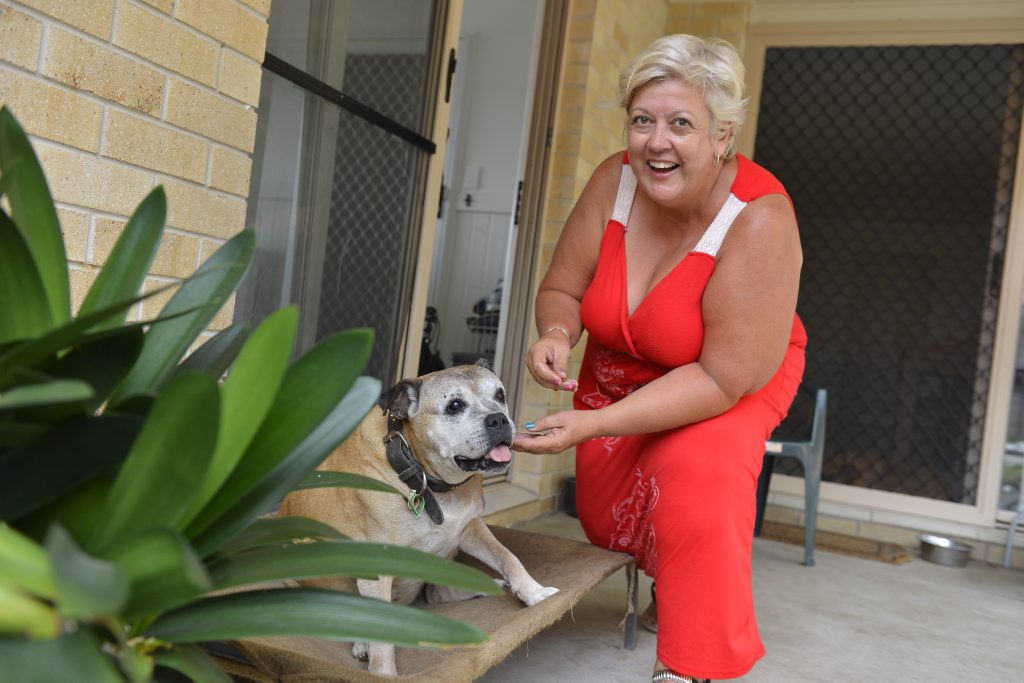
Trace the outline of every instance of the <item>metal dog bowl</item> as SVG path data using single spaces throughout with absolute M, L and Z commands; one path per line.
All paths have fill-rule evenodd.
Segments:
M 943 565 L 954 567 L 962 567 L 966 565 L 972 550 L 972 546 L 955 540 L 938 536 L 925 534 L 920 536 L 920 552 L 923 559 Z

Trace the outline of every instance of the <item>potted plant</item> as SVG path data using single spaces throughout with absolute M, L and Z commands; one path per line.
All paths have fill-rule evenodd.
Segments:
M 254 233 L 246 230 L 231 238 L 179 287 L 154 320 L 126 321 L 128 310 L 157 291 L 138 294 L 163 233 L 167 199 L 159 186 L 139 204 L 76 314 L 71 313 L 67 260 L 56 211 L 36 155 L 10 110 L 0 109 L 0 191 L 11 211 L 0 210 L 0 497 L 0 672 L 17 680 L 145 681 L 169 669 L 195 680 L 228 680 L 199 643 L 272 635 L 305 635 L 350 640 L 383 640 L 405 645 L 478 643 L 486 638 L 478 629 L 412 608 L 341 593 L 301 588 L 256 588 L 261 583 L 331 574 L 371 577 L 381 574 L 406 576 L 487 593 L 500 591 L 483 572 L 410 549 L 352 541 L 313 519 L 268 515 L 291 489 L 313 486 L 354 486 L 398 494 L 380 482 L 313 470 L 365 415 L 380 393 L 380 382 L 360 375 L 372 347 L 372 331 L 358 328 L 331 336 L 291 363 L 298 316 L 294 306 L 276 311 L 253 330 L 245 323 L 232 324 L 188 355 L 200 334 L 239 284 L 254 251 Z

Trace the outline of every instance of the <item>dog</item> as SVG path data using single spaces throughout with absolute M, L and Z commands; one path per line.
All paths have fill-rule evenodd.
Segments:
M 483 520 L 483 475 L 504 473 L 510 465 L 515 426 L 509 416 L 502 383 L 483 361 L 473 365 L 456 366 L 398 382 L 382 400 L 382 412 L 372 410 L 349 437 L 320 465 L 320 470 L 352 472 L 383 481 L 409 496 L 407 500 L 378 492 L 345 488 L 320 488 L 294 492 L 286 498 L 278 514 L 307 516 L 322 521 L 353 539 L 404 545 L 452 559 L 460 549 L 500 573 L 500 582 L 529 607 L 556 593 L 558 588 L 542 586 L 528 574 L 520 561 L 495 538 Z M 355 587 L 361 595 L 406 604 L 413 602 L 424 588 L 423 581 L 382 576 L 375 580 L 334 577 L 301 582 L 310 586 L 349 591 Z M 377 674 L 397 676 L 393 644 L 355 643 L 352 653 Z M 474 597 L 463 591 L 437 586 L 426 586 L 425 600 L 435 603 Z

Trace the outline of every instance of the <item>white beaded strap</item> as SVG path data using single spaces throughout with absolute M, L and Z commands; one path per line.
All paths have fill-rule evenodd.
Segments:
M 662 681 L 677 681 L 685 683 L 701 683 L 708 679 L 701 679 L 677 674 L 667 669 L 655 673 L 652 678 L 652 683 L 658 683 Z
M 705 253 L 715 257 L 725 237 L 735 218 L 747 204 L 737 198 L 731 192 L 725 203 L 712 223 L 707 229 L 693 251 Z
M 630 164 L 623 164 L 622 170 L 615 203 L 611 219 L 620 223 L 623 227 L 627 226 L 630 213 L 634 198 L 637 185 L 637 181 Z

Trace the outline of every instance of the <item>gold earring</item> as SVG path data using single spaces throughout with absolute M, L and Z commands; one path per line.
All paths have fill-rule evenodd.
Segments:
M 720 162 L 721 156 L 720 153 L 716 154 L 715 163 L 716 166 L 720 164 Z

